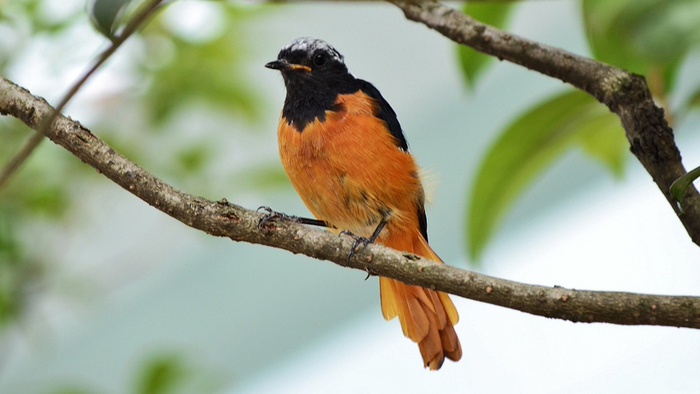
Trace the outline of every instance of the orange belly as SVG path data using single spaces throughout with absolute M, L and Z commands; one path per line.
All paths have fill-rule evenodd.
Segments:
M 409 153 L 398 148 L 383 121 L 374 116 L 373 101 L 367 100 L 362 91 L 352 94 L 338 96 L 339 111 L 326 111 L 326 121 L 322 123 L 317 119 L 308 125 L 300 132 L 282 120 L 278 129 L 278 143 L 282 163 L 293 185 L 313 215 L 332 224 L 338 228 L 349 230 L 357 235 L 370 236 L 384 214 L 389 222 L 382 236 L 395 231 L 397 227 L 417 226 L 417 214 L 418 204 L 422 204 L 423 192 L 415 162 Z

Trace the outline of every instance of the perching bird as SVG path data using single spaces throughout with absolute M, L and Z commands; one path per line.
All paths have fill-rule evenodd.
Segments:
M 419 170 L 411 154 L 395 112 L 373 85 L 350 74 L 340 53 L 322 39 L 299 38 L 283 48 L 275 61 L 267 63 L 265 67 L 281 71 L 286 88 L 286 96 L 278 127 L 278 146 L 283 166 L 297 192 L 315 217 L 340 230 L 346 230 L 365 239 L 441 261 L 427 243 L 427 223 L 424 208 L 424 193 L 419 176 Z M 461 347 L 453 326 L 458 322 L 458 313 L 447 294 L 380 276 L 381 307 L 384 318 L 388 320 L 398 315 L 404 335 L 418 343 L 425 367 L 436 370 L 442 366 L 445 357 L 457 361 L 461 356 Z

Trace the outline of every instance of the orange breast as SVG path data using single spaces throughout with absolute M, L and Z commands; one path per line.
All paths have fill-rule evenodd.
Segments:
M 338 96 L 339 111 L 327 111 L 324 123 L 317 119 L 299 132 L 282 118 L 278 130 L 278 144 L 282 163 L 292 183 L 310 211 L 319 219 L 326 220 L 340 229 L 347 229 L 358 235 L 369 236 L 376 227 L 384 214 L 389 215 L 389 221 L 383 235 L 406 228 L 417 228 L 417 204 L 422 204 L 423 192 L 415 162 L 408 152 L 400 150 L 382 120 L 374 116 L 375 101 L 360 91 L 352 94 Z

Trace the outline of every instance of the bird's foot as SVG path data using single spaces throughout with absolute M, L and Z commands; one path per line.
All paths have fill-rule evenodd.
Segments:
M 366 237 L 356 235 L 348 230 L 342 230 L 339 234 L 347 235 L 353 238 L 353 243 L 349 252 L 346 259 L 347 264 L 349 264 L 351 258 L 358 249 L 360 245 L 366 246 L 374 242 L 374 239 Z M 369 278 L 372 275 L 377 275 L 368 268 L 366 268 L 367 276 L 365 280 Z
M 288 220 L 296 222 L 300 222 L 300 220 L 297 216 L 291 215 L 276 211 L 267 206 L 261 206 L 255 211 L 259 211 L 263 210 L 268 213 L 263 214 L 258 221 L 257 226 L 259 229 L 269 221 L 275 219 L 279 219 Z

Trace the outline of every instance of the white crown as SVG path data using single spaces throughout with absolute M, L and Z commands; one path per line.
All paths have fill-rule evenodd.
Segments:
M 281 50 L 284 51 L 301 51 L 309 53 L 312 53 L 318 50 L 322 50 L 329 54 L 339 62 L 344 63 L 344 57 L 336 49 L 326 42 L 320 39 L 316 39 L 308 37 L 303 37 L 296 39 Z

